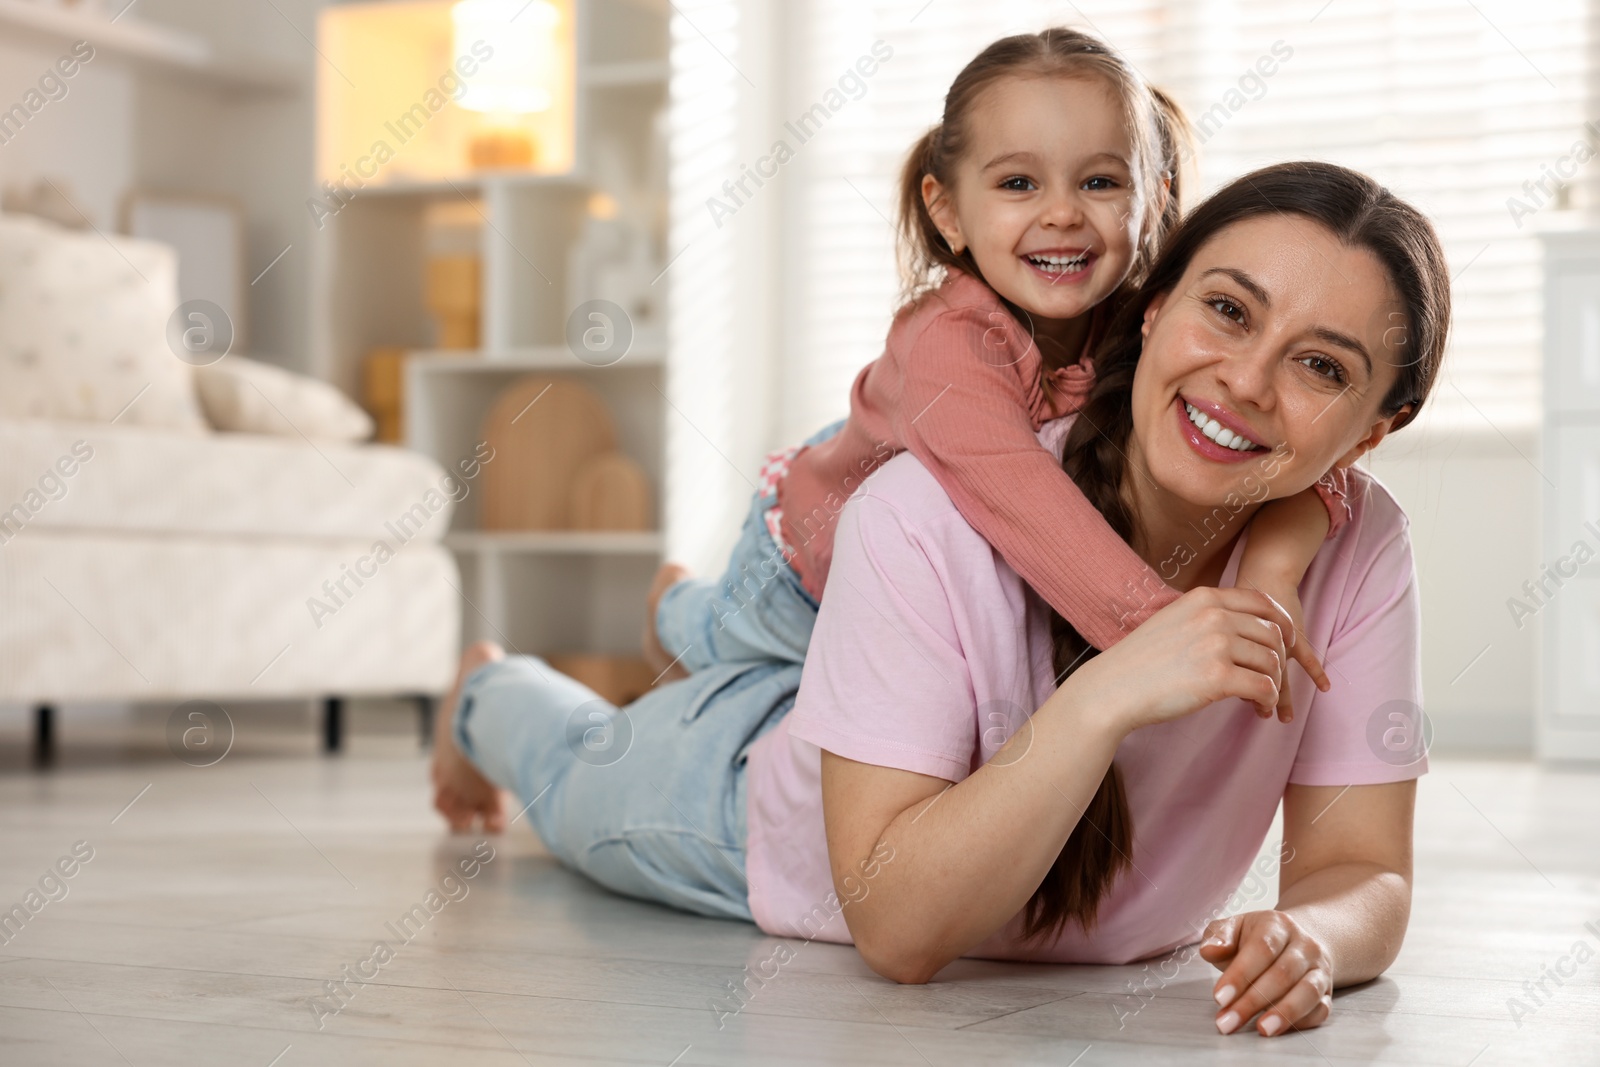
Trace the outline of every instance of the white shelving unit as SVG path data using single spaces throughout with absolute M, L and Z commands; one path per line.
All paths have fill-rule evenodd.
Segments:
M 571 173 L 481 172 L 468 178 L 369 185 L 331 220 L 316 253 L 312 356 L 318 373 L 358 396 L 361 359 L 375 346 L 407 348 L 405 444 L 452 468 L 477 448 L 485 415 L 500 392 L 527 374 L 570 377 L 597 392 L 613 414 L 621 451 L 641 466 L 650 481 L 658 530 L 645 532 L 487 531 L 478 528 L 478 487 L 458 504 L 445 543 L 455 552 L 463 575 L 464 641 L 491 638 L 524 652 L 637 655 L 645 592 L 662 556 L 659 520 L 665 505 L 665 353 L 659 337 L 638 336 L 625 357 L 610 367 L 591 366 L 566 348 L 570 257 L 592 193 L 600 191 L 591 153 L 601 138 L 626 159 L 632 182 L 644 181 L 655 114 L 666 104 L 669 4 L 663 0 L 577 0 L 576 164 Z M 434 203 L 472 200 L 481 214 L 482 349 L 474 352 L 438 351 L 423 299 L 426 262 L 424 215 Z

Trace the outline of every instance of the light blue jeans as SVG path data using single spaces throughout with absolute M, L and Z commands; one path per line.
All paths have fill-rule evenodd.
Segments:
M 765 520 L 766 512 L 778 503 L 776 489 L 754 494 L 740 537 L 732 551 L 722 579 L 686 579 L 669 588 L 658 605 L 655 623 L 661 646 L 692 674 L 716 664 L 740 661 L 773 661 L 790 664 L 803 664 L 818 611 L 818 602 L 805 588 L 771 536 Z M 828 426 L 805 442 L 806 447 L 836 435 L 845 424 L 842 420 Z
M 533 656 L 513 656 L 481 667 L 466 680 L 454 726 L 455 743 L 492 783 L 515 792 L 545 846 L 567 865 L 616 892 L 705 915 L 751 921 L 745 873 L 746 821 L 746 763 L 751 745 L 791 709 L 799 683 L 801 668 L 776 662 L 719 664 L 654 690 L 622 709 Z

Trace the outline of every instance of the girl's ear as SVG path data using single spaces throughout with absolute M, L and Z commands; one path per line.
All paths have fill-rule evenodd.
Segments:
M 1157 218 L 1164 217 L 1171 199 L 1171 192 L 1173 181 L 1173 176 L 1170 172 L 1163 175 L 1156 197 L 1156 210 L 1155 214 Z
M 932 174 L 924 174 L 921 189 L 924 205 L 930 217 L 954 253 L 958 255 L 964 251 L 966 244 L 951 198 L 943 185 Z

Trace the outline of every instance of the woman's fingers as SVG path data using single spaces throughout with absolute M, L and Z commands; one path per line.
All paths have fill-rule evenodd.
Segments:
M 1292 1029 L 1297 1030 L 1311 1029 L 1320 1026 L 1331 1016 L 1332 1006 L 1331 993 L 1322 997 L 1317 1005 L 1308 1013 L 1292 1025 Z
M 1278 965 L 1291 941 L 1291 931 L 1279 912 L 1254 912 L 1239 917 L 1238 947 L 1218 981 L 1215 996 L 1220 1008 L 1217 1024 L 1222 1033 L 1229 1033 L 1289 990 L 1304 975 L 1305 966 L 1291 976 L 1292 959 L 1284 969 Z
M 1230 1034 L 1260 1013 L 1257 1029 L 1268 1037 L 1295 1027 L 1305 1028 L 1321 1024 L 1331 1009 L 1332 977 L 1319 944 L 1299 930 L 1293 920 L 1279 912 L 1258 912 L 1242 916 L 1238 950 L 1218 981 L 1216 996 L 1221 1009 L 1215 1021 L 1220 1033 Z
M 1258 590 L 1227 587 L 1213 590 L 1222 605 L 1230 610 L 1254 615 L 1261 619 L 1275 623 L 1286 646 L 1291 647 L 1295 644 L 1295 629 L 1292 617 L 1285 607 L 1273 598 Z
M 1300 664 L 1320 691 L 1327 692 L 1332 686 L 1316 651 L 1300 630 L 1295 618 L 1295 613 L 1278 600 L 1256 588 L 1236 591 L 1243 595 L 1231 598 L 1227 605 L 1232 609 L 1252 614 L 1263 620 L 1274 622 L 1281 630 L 1287 656 Z M 1285 722 L 1292 721 L 1293 711 L 1286 674 L 1280 680 L 1280 697 L 1277 704 L 1280 719 Z
M 1290 658 L 1301 665 L 1321 691 L 1328 691 L 1328 682 L 1317 657 L 1309 642 L 1303 636 L 1289 651 Z M 1278 706 L 1278 718 L 1285 723 L 1293 721 L 1294 711 L 1290 695 L 1291 691 L 1286 673 Z
M 1239 921 L 1237 916 L 1212 921 L 1206 926 L 1199 950 L 1201 957 L 1220 970 L 1224 970 L 1237 952 Z M 1213 989 L 1214 998 L 1218 999 L 1219 1005 L 1236 998 L 1237 990 L 1230 990 L 1227 996 L 1223 998 L 1224 982 L 1220 975 Z
M 1271 694 L 1264 699 L 1257 694 L 1264 691 L 1260 684 L 1251 683 L 1247 692 L 1230 692 L 1256 703 L 1258 714 L 1264 718 L 1272 715 L 1282 693 L 1288 659 L 1282 632 L 1276 623 L 1248 612 L 1234 611 L 1227 614 L 1235 635 L 1228 652 L 1235 665 L 1257 672 L 1266 679 Z
M 1279 654 L 1269 646 L 1242 638 L 1235 638 L 1232 655 L 1235 666 L 1258 675 L 1266 685 L 1252 679 L 1243 682 L 1249 687 L 1249 693 L 1241 695 L 1256 702 L 1258 713 L 1264 717 L 1270 717 L 1281 692 L 1280 688 L 1284 661 L 1279 658 Z M 1262 700 L 1257 694 L 1269 691 L 1270 699 Z
M 1272 1003 L 1256 1023 L 1256 1030 L 1269 1038 L 1291 1028 L 1308 1029 L 1325 1021 L 1331 1009 L 1331 981 L 1323 970 L 1312 968 L 1287 993 Z
M 1237 698 L 1255 705 L 1258 716 L 1270 717 L 1279 692 L 1271 677 L 1257 670 L 1236 665 L 1230 665 L 1222 669 L 1219 699 Z

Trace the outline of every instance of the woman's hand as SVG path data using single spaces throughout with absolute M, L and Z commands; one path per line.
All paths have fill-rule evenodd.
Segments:
M 1211 922 L 1206 929 L 1199 955 L 1224 972 L 1214 985 L 1214 997 L 1220 1008 L 1215 1022 L 1221 1034 L 1229 1034 L 1263 1011 L 1255 1029 L 1267 1038 L 1292 1029 L 1309 1029 L 1323 1024 L 1331 1013 L 1334 969 L 1326 946 L 1302 928 L 1288 912 L 1259 910 Z
M 1237 698 L 1252 702 L 1263 717 L 1274 714 L 1288 661 L 1283 634 L 1292 631 L 1293 622 L 1283 607 L 1259 591 L 1237 588 L 1196 587 L 1156 613 L 1110 649 L 1088 661 L 1061 687 L 1089 706 L 1113 715 L 1120 728 L 1128 732 L 1141 726 L 1174 720 L 1221 700 Z

